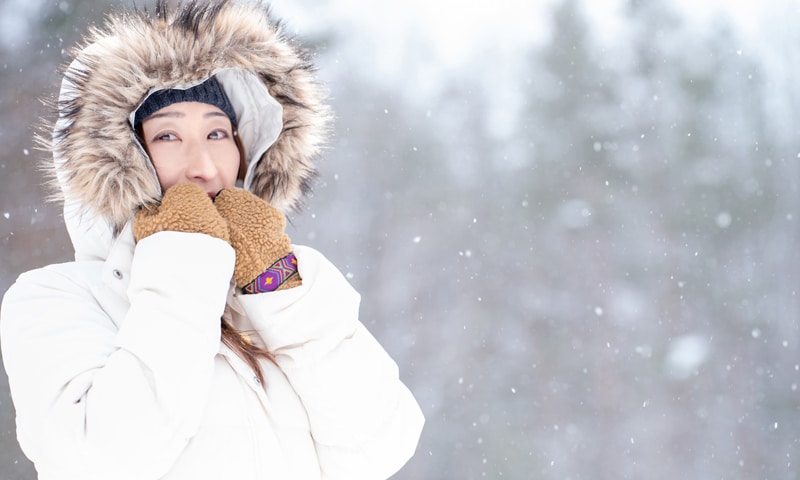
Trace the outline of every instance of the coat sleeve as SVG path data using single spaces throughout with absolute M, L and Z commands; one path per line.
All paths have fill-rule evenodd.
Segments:
M 301 400 L 307 412 L 324 479 L 376 479 L 387 478 L 399 470 L 415 452 L 424 421 L 420 408 L 410 392 L 400 380 L 397 365 L 358 319 L 359 296 L 336 268 L 319 253 L 307 247 L 294 246 L 303 285 L 292 289 L 253 295 L 240 295 L 239 300 L 253 324 Z
M 128 292 L 130 306 L 118 329 L 97 297 L 115 295 L 100 283 L 101 262 L 79 262 L 57 265 L 23 274 L 4 297 L 0 317 L 3 358 L 17 415 L 17 432 L 21 447 L 35 464 L 41 478 L 124 479 L 158 479 L 168 470 L 199 425 L 211 383 L 215 354 L 219 351 L 220 325 L 234 263 L 234 252 L 226 242 L 201 234 L 162 232 L 142 240 L 135 249 Z

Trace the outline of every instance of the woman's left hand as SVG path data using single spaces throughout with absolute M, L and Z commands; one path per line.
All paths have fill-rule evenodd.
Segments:
M 291 253 L 291 242 L 285 231 L 285 218 L 283 214 L 263 200 L 250 192 L 237 188 L 225 188 L 216 196 L 214 203 L 219 213 L 228 223 L 231 244 L 236 253 L 235 278 L 237 286 L 241 288 L 250 283 L 276 262 Z M 302 283 L 299 274 L 293 274 L 278 289 L 292 288 Z

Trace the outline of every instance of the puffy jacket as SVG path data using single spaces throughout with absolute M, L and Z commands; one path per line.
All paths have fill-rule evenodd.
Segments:
M 65 74 L 53 136 L 53 178 L 63 195 L 65 221 L 75 248 L 75 261 L 24 273 L 4 296 L 0 317 L 0 341 L 17 417 L 17 435 L 22 449 L 35 464 L 40 480 L 91 479 L 377 479 L 390 477 L 414 454 L 424 420 L 418 405 L 399 377 L 397 366 L 358 319 L 359 296 L 329 261 L 311 247 L 293 246 L 303 284 L 293 289 L 253 295 L 240 295 L 231 283 L 235 251 L 224 241 L 199 233 L 161 232 L 134 243 L 130 220 L 137 207 L 160 196 L 156 174 L 130 126 L 130 117 L 147 95 L 158 89 L 190 85 L 216 74 L 234 104 L 249 163 L 244 186 L 284 211 L 296 207 L 314 175 L 313 161 L 324 141 L 330 116 L 306 55 L 282 34 L 263 6 L 223 2 L 191 3 L 174 12 L 159 4 L 153 15 L 141 11 L 114 15 L 79 48 Z M 262 359 L 263 385 L 248 365 L 219 340 L 222 317 L 272 353 L 275 360 Z

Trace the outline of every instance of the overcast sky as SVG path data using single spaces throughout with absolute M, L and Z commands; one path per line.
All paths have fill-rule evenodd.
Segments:
M 407 0 L 403 2 L 388 2 L 369 0 L 340 0 L 335 2 L 315 0 L 273 0 L 274 10 L 301 32 L 325 29 L 326 23 L 335 22 L 352 27 L 359 37 L 372 40 L 372 44 L 394 44 L 409 36 L 427 37 L 433 50 L 448 64 L 460 63 L 479 50 L 479 45 L 489 42 L 493 44 L 513 46 L 538 41 L 546 37 L 546 17 L 555 0 L 495 0 L 489 8 L 484 2 L 465 2 L 457 0 Z M 728 17 L 751 38 L 759 38 L 764 22 L 772 22 L 786 13 L 800 13 L 800 5 L 790 0 L 673 0 L 673 4 L 699 25 L 707 24 L 721 17 Z M 584 2 L 584 7 L 591 17 L 613 27 L 622 5 L 627 0 L 593 0 Z M 609 36 L 613 36 L 614 28 L 605 28 Z
M 400 48 L 412 37 L 429 46 L 431 55 L 445 68 L 460 64 L 489 45 L 499 54 L 547 38 L 546 22 L 548 11 L 557 0 L 494 0 L 490 7 L 484 2 L 465 2 L 457 0 L 407 0 L 403 2 L 364 0 L 272 0 L 273 10 L 300 34 L 325 30 L 329 23 L 337 23 L 353 33 L 351 40 L 362 42 L 367 51 L 371 45 L 381 46 L 383 53 L 372 59 L 379 68 L 391 70 L 393 52 L 386 47 L 394 45 Z M 722 15 L 731 19 L 754 41 L 763 38 L 763 25 L 788 24 L 787 18 L 796 18 L 800 10 L 800 3 L 792 0 L 671 0 L 674 5 L 700 24 L 711 21 Z M 25 35 L 27 20 L 38 13 L 43 0 L 7 0 L 0 3 L 2 41 L 16 43 Z M 624 0 L 590 0 L 582 3 L 594 19 L 609 27 L 601 29 L 613 40 L 615 19 Z

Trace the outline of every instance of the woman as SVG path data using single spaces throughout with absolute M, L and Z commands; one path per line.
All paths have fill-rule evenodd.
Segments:
M 283 213 L 298 206 L 315 173 L 313 162 L 325 138 L 330 115 L 307 58 L 270 20 L 265 6 L 222 1 L 191 3 L 172 10 L 160 3 L 152 16 L 142 11 L 117 13 L 90 35 L 65 72 L 52 139 L 53 177 L 64 199 L 64 218 L 75 249 L 75 261 L 24 273 L 5 295 L 0 314 L 2 349 L 16 411 L 18 440 L 42 479 L 370 479 L 387 478 L 400 469 L 415 451 L 423 421 L 418 405 L 398 377 L 397 367 L 357 318 L 359 297 L 334 266 L 315 250 L 289 243 Z

